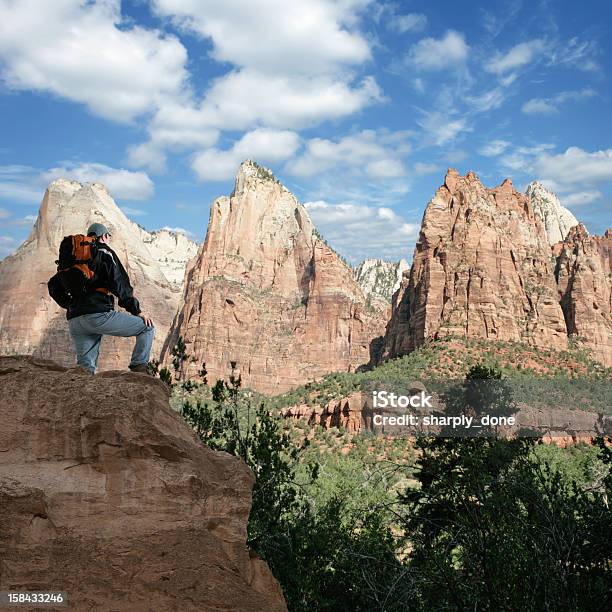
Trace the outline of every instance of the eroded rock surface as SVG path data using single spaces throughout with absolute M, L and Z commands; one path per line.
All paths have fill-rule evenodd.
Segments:
M 493 190 L 485 188 L 473 172 L 461 177 L 456 170 L 449 170 L 444 182 L 426 208 L 410 274 L 402 282 L 393 302 L 393 315 L 388 325 L 382 355 L 384 359 L 407 353 L 423 344 L 426 340 L 451 336 L 487 338 L 492 340 L 521 341 L 558 350 L 567 347 L 566 325 L 558 299 L 551 253 L 544 227 L 529 198 L 515 190 L 509 178 Z
M 572 228 L 565 240 L 554 246 L 553 251 L 556 258 L 556 273 L 560 301 L 565 315 L 568 333 L 574 335 L 582 344 L 587 346 L 596 358 L 607 366 L 612 366 L 612 229 L 607 230 L 604 236 L 590 236 L 584 226 L 581 224 Z
M 370 307 L 349 266 L 318 236 L 307 212 L 294 196 L 265 169 L 248 160 L 240 166 L 232 196 L 219 198 L 212 204 L 207 235 L 187 276 L 184 297 L 164 352 L 164 360 L 169 361 L 169 351 L 180 335 L 184 338 L 188 354 L 196 360 L 189 363 L 187 374 L 195 378 L 202 363 L 206 364 L 209 381 L 228 377 L 233 361 L 240 371 L 244 385 L 265 393 L 281 392 L 331 371 L 350 371 L 370 361 L 371 342 L 384 332 L 385 314 Z
M 66 369 L 53 363 L 29 357 L 1 357 L 0 370 L 0 590 L 67 591 L 70 610 L 114 610 L 159 611 L 173 610 L 276 611 L 287 610 L 279 587 L 266 565 L 246 547 L 246 530 L 251 501 L 252 473 L 240 460 L 223 452 L 214 452 L 199 442 L 184 421 L 169 406 L 166 388 L 160 381 L 141 374 L 111 371 L 92 376 L 80 368 Z

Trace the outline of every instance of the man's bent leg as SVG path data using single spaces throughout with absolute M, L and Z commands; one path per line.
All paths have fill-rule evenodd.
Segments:
M 97 318 L 96 315 L 84 315 L 84 317 L 96 317 L 91 323 L 91 329 L 97 333 L 123 337 L 136 337 L 136 342 L 133 351 L 130 363 L 130 367 L 148 363 L 155 333 L 155 328 L 151 326 L 147 326 L 140 317 L 123 312 L 114 311 L 110 311 Z
M 93 374 L 95 374 L 102 336 L 96 333 L 90 333 L 83 329 L 81 317 L 76 317 L 69 320 L 69 329 L 74 344 L 77 357 L 77 364 L 83 367 Z

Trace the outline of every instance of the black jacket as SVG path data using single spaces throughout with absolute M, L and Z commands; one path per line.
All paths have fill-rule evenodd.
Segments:
M 72 303 L 67 310 L 67 319 L 87 314 L 106 312 L 114 310 L 114 296 L 94 290 L 99 287 L 106 288 L 118 298 L 118 305 L 124 308 L 133 315 L 137 315 L 141 312 L 138 300 L 133 295 L 133 290 L 126 271 L 113 250 L 107 245 L 103 243 L 98 243 L 98 251 L 90 266 L 95 275 L 90 285 L 90 290 Z

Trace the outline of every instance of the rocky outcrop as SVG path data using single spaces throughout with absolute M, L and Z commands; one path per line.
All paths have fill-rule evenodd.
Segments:
M 45 193 L 36 222 L 28 238 L 14 254 L 0 261 L 0 354 L 32 354 L 53 360 L 63 365 L 70 365 L 76 362 L 64 312 L 48 295 L 46 283 L 55 272 L 59 246 L 63 236 L 84 232 L 91 223 L 96 221 L 105 223 L 113 234 L 111 246 L 116 251 L 128 272 L 143 311 L 151 316 L 157 329 L 153 355 L 158 355 L 177 309 L 181 293 L 179 262 L 185 262 L 196 246 L 182 236 L 150 234 L 126 218 L 102 184 L 87 184 L 61 179 L 50 184 Z M 99 364 L 101 369 L 127 367 L 134 339 L 105 337 Z M 169 250 L 163 256 L 165 245 Z
M 578 221 L 571 211 L 563 207 L 558 197 L 551 191 L 538 182 L 534 181 L 527 186 L 526 194 L 530 201 L 534 211 L 542 219 L 547 236 L 549 244 L 553 245 L 560 241 L 564 240 L 571 228 L 577 225 Z
M 387 328 L 382 355 L 384 359 L 407 353 L 421 345 L 427 340 L 451 336 L 487 338 L 492 340 L 521 341 L 537 346 L 562 349 L 567 347 L 566 325 L 558 299 L 550 250 L 542 222 L 535 213 L 530 198 L 515 191 L 509 178 L 493 190 L 485 188 L 473 172 L 461 177 L 455 170 L 449 170 L 444 182 L 426 208 L 410 274 L 402 282 L 393 300 L 393 314 Z
M 351 371 L 370 360 L 370 343 L 384 331 L 384 315 L 369 307 L 352 271 L 326 243 L 319 238 L 306 210 L 287 189 L 267 170 L 248 160 L 240 166 L 232 196 L 218 199 L 212 203 L 207 235 L 187 276 L 183 300 L 164 351 L 164 359 L 169 360 L 169 351 L 180 335 L 184 338 L 188 354 L 196 360 L 188 365 L 188 374 L 195 377 L 203 361 L 206 365 L 209 381 L 228 377 L 232 361 L 240 371 L 244 385 L 265 393 L 281 392 L 331 371 Z
M 150 232 L 139 226 L 142 241 L 147 247 L 154 261 L 158 264 L 167 280 L 181 293 L 186 269 L 189 262 L 197 253 L 197 244 L 191 240 L 182 232 L 163 229 Z
M 93 377 L 79 368 L 68 369 L 32 358 L 0 357 L 0 557 L 0 590 L 29 591 L 63 590 L 68 594 L 68 610 L 218 610 L 235 611 L 286 610 L 281 590 L 264 562 L 246 548 L 246 540 L 253 474 L 238 458 L 206 448 L 168 404 L 167 388 L 158 380 L 129 372 L 106 372 Z
M 404 271 L 410 269 L 405 259 L 402 259 L 395 263 L 385 261 L 381 259 L 365 259 L 355 270 L 355 277 L 361 288 L 365 296 L 373 300 L 381 299 L 387 303 L 391 303 L 393 295 L 399 287 Z
M 369 433 L 396 436 L 436 435 L 441 433 L 441 427 L 437 425 L 422 426 L 424 416 L 435 414 L 441 416 L 446 411 L 443 402 L 434 394 L 433 404 L 434 410 L 395 408 L 377 409 L 373 407 L 371 392 L 357 391 L 345 397 L 334 399 L 323 405 L 314 405 L 302 404 L 281 408 L 280 413 L 284 419 L 305 420 L 311 427 L 320 426 L 325 429 L 338 428 L 352 434 Z M 534 406 L 519 402 L 515 425 L 506 429 L 506 434 L 527 437 L 539 436 L 546 442 L 552 442 L 561 446 L 579 442 L 592 442 L 595 437 L 612 434 L 612 416 L 597 412 L 570 408 L 566 405 Z M 411 414 L 420 419 L 420 423 L 414 425 L 391 423 L 387 420 L 381 423 L 375 419 L 375 415 L 390 417 L 404 417 Z M 426 387 L 415 381 L 414 387 L 409 394 L 415 393 Z M 599 384 L 599 389 L 604 393 L 610 391 L 610 385 Z
M 565 240 L 554 246 L 553 252 L 556 257 L 556 276 L 560 300 L 565 317 L 568 332 L 589 348 L 595 357 L 607 366 L 612 366 L 612 229 L 608 229 L 603 237 L 591 236 L 581 224 L 572 228 Z

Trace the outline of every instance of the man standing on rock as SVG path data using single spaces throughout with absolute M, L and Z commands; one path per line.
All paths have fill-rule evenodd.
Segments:
M 102 336 L 107 335 L 126 337 L 137 337 L 129 366 L 132 371 L 146 373 L 155 331 L 152 321 L 148 316 L 141 313 L 138 300 L 133 296 L 133 290 L 126 271 L 114 252 L 108 245 L 111 235 L 106 226 L 95 222 L 87 229 L 87 235 L 96 237 L 97 253 L 89 265 L 95 275 L 90 290 L 75 300 L 67 309 L 67 317 L 70 331 L 77 354 L 77 363 L 95 375 Z M 115 312 L 113 295 L 117 296 L 119 305 L 129 312 Z

